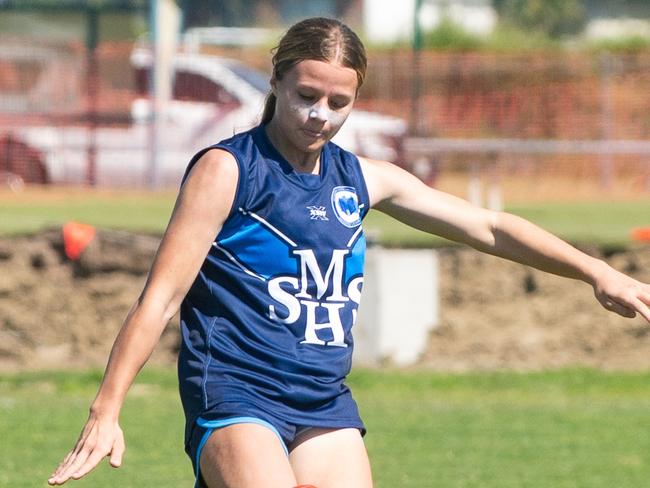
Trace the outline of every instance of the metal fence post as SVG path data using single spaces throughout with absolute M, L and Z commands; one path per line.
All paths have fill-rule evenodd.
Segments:
M 600 57 L 601 79 L 601 139 L 605 141 L 612 139 L 613 133 L 613 118 L 612 95 L 612 79 L 614 72 L 614 68 L 612 55 L 607 52 Z M 613 176 L 613 162 L 611 153 L 607 152 L 599 153 L 601 185 L 606 190 L 610 190 L 612 186 Z

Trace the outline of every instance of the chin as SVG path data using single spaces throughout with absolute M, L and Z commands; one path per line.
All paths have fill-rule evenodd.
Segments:
M 306 149 L 308 153 L 309 152 L 313 152 L 320 151 L 323 147 L 328 141 L 328 139 L 322 139 L 324 140 L 320 140 L 308 145 Z
M 324 137 L 310 142 L 302 141 L 295 141 L 295 146 L 299 149 L 305 152 L 313 152 L 318 151 L 330 140 Z

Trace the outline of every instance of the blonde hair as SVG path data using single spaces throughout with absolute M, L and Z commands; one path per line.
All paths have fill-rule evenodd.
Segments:
M 367 64 L 366 52 L 363 44 L 356 34 L 345 24 L 335 19 L 317 17 L 306 19 L 295 24 L 286 32 L 272 52 L 273 79 L 280 80 L 285 73 L 302 60 L 317 60 L 335 63 L 356 71 L 358 84 L 357 90 L 362 86 L 365 77 Z M 275 113 L 276 96 L 270 92 L 266 99 L 262 119 L 263 124 L 269 123 Z

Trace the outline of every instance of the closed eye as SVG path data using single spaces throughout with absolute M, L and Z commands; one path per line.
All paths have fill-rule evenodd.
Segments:
M 299 93 L 299 96 L 302 100 L 310 102 L 315 100 L 315 97 L 311 95 L 307 94 Z
M 350 100 L 346 99 L 341 99 L 337 98 L 337 99 L 330 100 L 329 104 L 331 108 L 335 110 L 339 110 L 345 108 L 350 102 Z

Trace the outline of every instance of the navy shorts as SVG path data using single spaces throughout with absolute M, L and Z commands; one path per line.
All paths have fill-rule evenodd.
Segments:
M 218 412 L 210 412 L 196 419 L 192 428 L 188 443 L 186 447 L 186 451 L 192 462 L 196 481 L 195 488 L 205 487 L 200 474 L 200 458 L 202 449 L 213 431 L 230 425 L 245 423 L 251 423 L 264 426 L 276 434 L 284 449 L 285 453 L 289 454 L 289 447 L 300 434 L 312 428 L 356 428 L 360 430 L 361 434 L 365 435 L 365 428 L 360 420 L 347 422 L 336 421 L 317 425 L 301 425 L 293 424 L 268 413 L 252 405 L 239 402 L 230 402 L 219 404 Z

